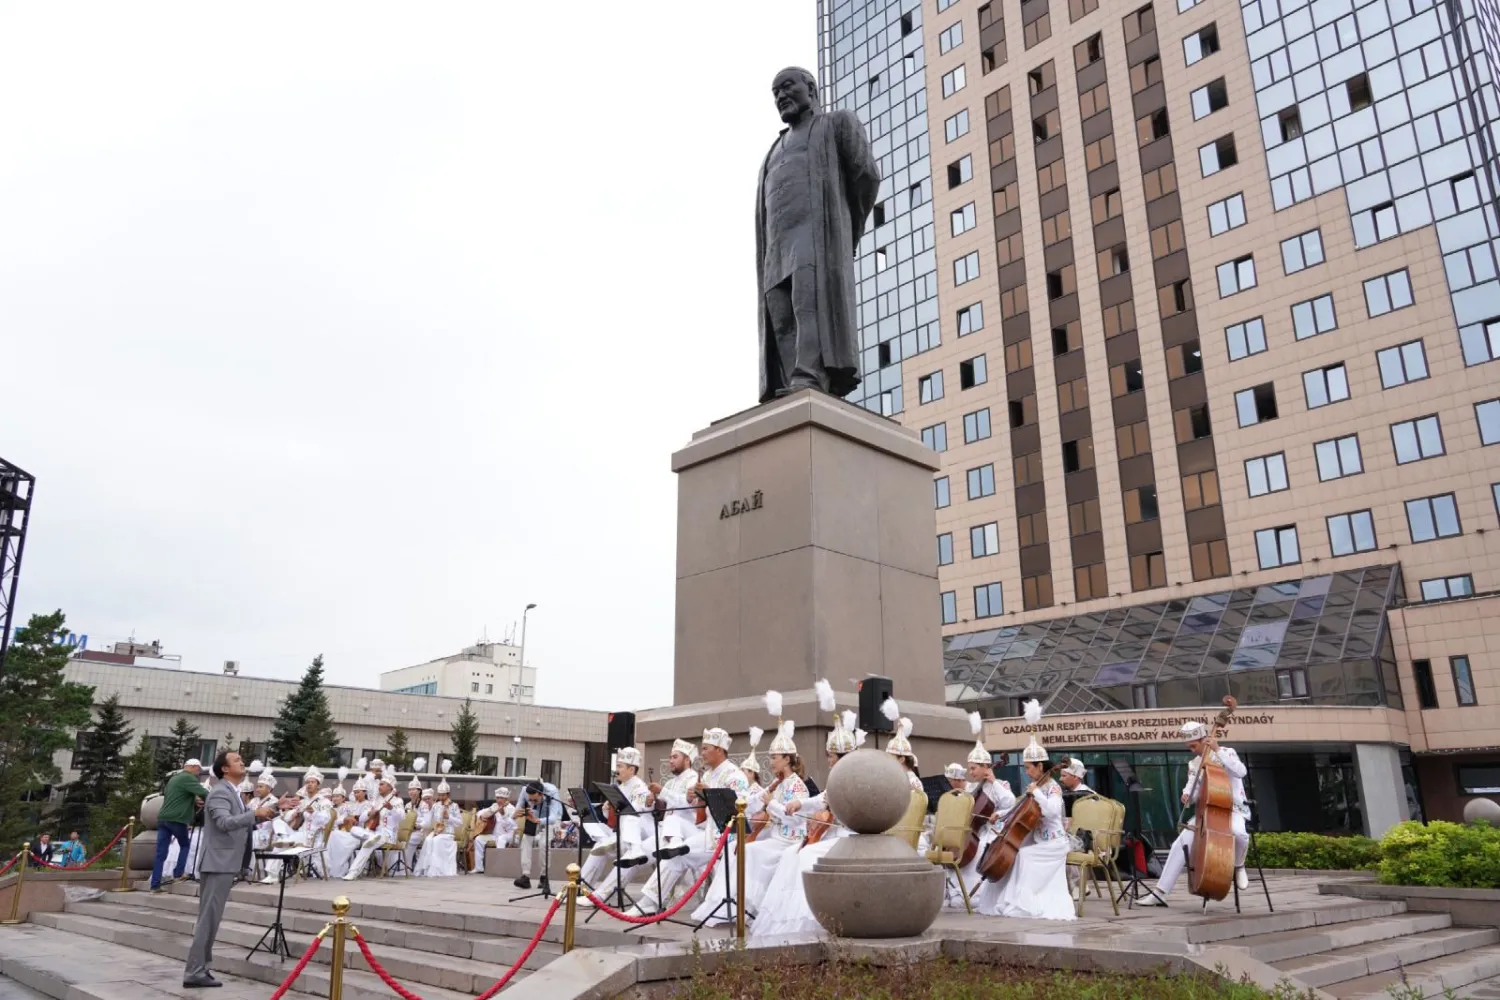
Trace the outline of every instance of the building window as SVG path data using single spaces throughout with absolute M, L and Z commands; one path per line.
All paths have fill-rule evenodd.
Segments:
M 955 188 L 972 179 L 973 172 L 972 161 L 972 155 L 965 156 L 951 164 L 947 167 L 949 189 Z
M 1145 420 L 1117 427 L 1117 449 L 1120 460 L 1123 460 L 1152 452 L 1148 424 Z
M 1284 452 L 1248 459 L 1245 466 L 1249 494 L 1251 498 L 1285 490 L 1289 488 Z
M 970 130 L 969 113 L 966 108 L 945 120 L 945 140 L 950 143 L 960 137 L 967 134 Z
M 1370 106 L 1373 102 L 1373 98 L 1368 74 L 1360 73 L 1345 81 L 1345 90 L 1350 111 L 1358 111 Z
M 1010 426 L 1015 429 L 1037 422 L 1036 394 L 1030 394 L 1020 399 L 1008 401 L 1008 406 Z
M 1404 268 L 1399 270 L 1364 281 L 1363 284 L 1368 314 L 1372 318 L 1410 306 L 1414 303 L 1408 270 Z
M 986 524 L 970 527 L 971 557 L 976 558 L 997 554 L 999 550 L 998 537 L 998 526 L 996 522 L 991 522 Z
M 941 370 L 919 377 L 918 383 L 919 393 L 919 404 L 926 404 L 943 398 L 943 379 Z
M 1439 707 L 1429 659 L 1414 659 L 1412 664 L 1414 681 L 1417 688 L 1419 704 L 1421 709 L 1435 709 Z
M 1246 221 L 1245 203 L 1242 193 L 1237 193 L 1229 197 L 1208 205 L 1208 216 L 1211 235 L 1215 236 L 1243 225 Z
M 1050 37 L 1051 33 L 1050 22 L 1050 13 L 1044 13 L 1038 18 L 1024 25 L 1023 30 L 1023 40 L 1024 48 L 1028 49 Z
M 1070 535 L 1077 536 L 1100 531 L 1102 526 L 1099 502 L 1097 498 L 1071 503 L 1068 508 Z
M 960 373 L 961 391 L 970 389 L 983 384 L 987 381 L 987 367 L 985 355 L 979 355 L 973 358 L 960 362 Z
M 1132 707 L 1139 710 L 1146 709 L 1154 709 L 1158 707 L 1157 694 L 1157 685 L 1153 683 L 1132 685 Z
M 1231 571 L 1227 543 L 1223 538 L 1205 542 L 1195 543 L 1190 546 L 1190 559 L 1194 581 L 1227 577 Z
M 1325 258 L 1319 229 L 1314 229 L 1281 242 L 1281 251 L 1285 273 L 1289 275 L 1325 262 Z
M 964 88 L 966 84 L 964 64 L 961 64 L 942 76 L 941 80 L 942 96 L 946 99 Z
M 952 534 L 947 532 L 937 536 L 937 561 L 939 566 L 944 566 L 952 564 L 954 560 Z
M 994 465 L 990 463 L 967 471 L 967 496 L 969 500 L 973 500 L 993 495 L 995 491 Z
M 1027 610 L 1051 606 L 1054 601 L 1051 576 L 1049 573 L 1023 578 L 1023 607 Z
M 1333 300 L 1331 294 L 1325 294 L 1312 299 L 1297 303 L 1291 307 L 1291 311 L 1296 339 L 1300 340 L 1331 331 L 1337 327 L 1336 317 Z
M 1460 328 L 1460 336 L 1466 367 L 1488 362 L 1500 357 L 1500 317 L 1492 317 L 1479 323 Z
M 527 758 L 507 757 L 505 761 L 505 777 L 527 777 Z
M 1160 517 L 1156 486 L 1153 484 L 1126 491 L 1124 495 L 1125 518 L 1126 524 L 1133 524 L 1156 520 Z
M 1460 794 L 1472 796 L 1477 795 L 1493 795 L 1500 794 L 1500 766 L 1490 764 L 1486 765 L 1457 765 L 1456 770 L 1456 781 Z
M 1392 238 L 1400 234 L 1400 228 L 1394 202 L 1388 201 L 1374 206 L 1367 211 L 1355 214 L 1352 218 L 1356 247 L 1362 247 Z
M 951 235 L 956 236 L 975 227 L 976 223 L 975 203 L 971 202 L 961 208 L 950 213 Z
M 1201 372 L 1203 367 L 1201 346 L 1198 340 L 1194 339 L 1169 349 L 1166 353 L 1169 379 L 1176 379 Z
M 1226 80 L 1221 77 L 1191 92 L 1191 103 L 1194 120 L 1199 120 L 1227 106 L 1228 101 Z
M 1475 410 L 1481 444 L 1486 446 L 1500 443 L 1500 399 L 1494 399 L 1475 404 Z
M 976 250 L 964 256 L 956 259 L 953 263 L 954 282 L 955 286 L 960 286 L 978 277 L 980 273 L 980 255 Z
M 1279 669 L 1275 671 L 1278 689 L 1278 696 L 1280 700 L 1290 700 L 1303 699 L 1308 696 L 1307 680 L 1305 668 L 1295 668 Z
M 1089 565 L 1076 567 L 1074 571 L 1075 581 L 1075 598 L 1080 601 L 1106 597 L 1109 595 L 1106 568 L 1102 562 Z
M 1112 396 L 1116 398 L 1140 391 L 1144 388 L 1143 369 L 1139 358 L 1110 367 L 1110 379 Z
M 471 693 L 478 693 L 480 689 L 479 682 L 471 682 Z
M 1317 408 L 1348 399 L 1350 394 L 1346 368 L 1341 362 L 1304 373 L 1303 378 L 1307 405 L 1308 409 Z
M 1382 387 L 1386 389 L 1427 378 L 1429 374 L 1422 340 L 1415 340 L 1376 352 L 1376 357 L 1381 379 Z
M 921 438 L 923 443 L 933 450 L 940 453 L 947 451 L 946 424 L 941 423 L 921 429 Z
M 1143 174 L 1143 186 L 1148 203 L 1177 190 L 1175 171 L 1175 164 L 1169 163 L 1157 169 Z
M 982 303 L 976 303 L 960 310 L 957 314 L 958 335 L 961 337 L 982 329 L 984 325 Z
M 1200 147 L 1199 152 L 1201 173 L 1205 178 L 1238 163 L 1233 134 L 1219 137 L 1213 142 Z
M 1457 702 L 1461 706 L 1472 706 L 1477 704 L 1474 684 L 1469 659 L 1466 655 L 1450 656 L 1450 667 L 1452 672 Z
M 1445 450 L 1439 419 L 1436 414 L 1391 424 L 1391 432 L 1397 464 L 1405 464 L 1443 455 Z
M 1220 46 L 1215 23 L 1211 23 L 1198 31 L 1185 37 L 1182 41 L 1186 65 L 1191 65 L 1219 51 Z M 1186 9 L 1181 6 L 1185 0 L 1179 0 L 1179 9 Z M 1187 3 L 1190 8 L 1194 3 Z
M 1315 453 L 1320 481 L 1328 481 L 1363 472 L 1361 455 L 1357 435 L 1349 435 L 1339 438 L 1322 441 L 1315 444 Z
M 1131 555 L 1130 566 L 1132 589 L 1138 591 L 1167 586 L 1164 553 L 1160 551 Z
M 1191 511 L 1220 504 L 1221 500 L 1216 470 L 1208 470 L 1203 472 L 1185 475 L 1181 480 L 1185 509 Z
M 1371 511 L 1367 509 L 1359 511 L 1329 516 L 1326 520 L 1332 555 L 1339 556 L 1374 550 L 1377 546 Z
M 942 30 L 939 36 L 939 48 L 940 54 L 945 54 L 961 43 L 963 39 L 963 31 L 962 22 L 959 21 Z
M 991 437 L 990 412 L 988 407 L 978 411 L 964 415 L 964 436 L 966 444 Z
M 1064 473 L 1071 473 L 1093 468 L 1095 463 L 1091 436 L 1063 442 L 1062 449 L 1062 464 Z
M 1216 270 L 1220 297 L 1225 298 L 1256 286 L 1257 282 L 1253 255 L 1246 255 L 1219 265 Z
M 1015 373 L 1032 367 L 1033 361 L 1030 339 L 1021 341 L 1005 346 L 1005 363 L 1007 372 Z
M 946 625 L 957 623 L 956 594 L 953 590 L 940 593 L 941 623 Z
M 1421 599 L 1426 602 L 1474 595 L 1472 576 L 1465 574 L 1456 576 L 1427 579 L 1420 582 Z
M 1265 383 L 1236 393 L 1235 402 L 1239 426 L 1246 427 L 1278 418 L 1278 413 L 1273 383 Z
M 1300 562 L 1300 552 L 1295 524 L 1255 531 L 1255 542 L 1260 568 L 1264 570 Z
M 934 479 L 934 489 L 935 509 L 943 509 L 951 505 L 950 484 L 948 475 Z
M 1263 319 L 1257 317 L 1225 328 L 1229 359 L 1233 361 L 1266 351 L 1267 347 Z
M 1461 534 L 1461 525 L 1454 494 L 1450 493 L 1406 501 L 1405 506 L 1411 541 L 1417 543 Z
M 1096 33 L 1074 46 L 1075 62 L 1075 70 L 1080 70 L 1103 59 L 1102 34 Z
M 1002 584 L 995 582 L 974 587 L 973 590 L 976 618 L 996 617 L 1003 614 L 1003 605 Z
M 1209 411 L 1206 404 L 1177 410 L 1173 413 L 1175 440 L 1180 444 L 1209 437 L 1212 433 Z
M 484 694 L 494 694 L 494 687 L 493 683 L 486 683 L 484 687 Z
M 1017 521 L 1017 528 L 1018 542 L 1021 547 L 1025 547 L 1037 544 L 1045 544 L 1048 540 L 1048 531 L 1047 520 L 1045 510 L 1032 514 L 1018 516 Z
M 1183 279 L 1169 285 L 1158 288 L 1158 304 L 1162 318 L 1174 316 L 1193 308 L 1193 303 L 1190 279 Z M 1110 336 L 1110 317 L 1106 311 L 1106 337 Z

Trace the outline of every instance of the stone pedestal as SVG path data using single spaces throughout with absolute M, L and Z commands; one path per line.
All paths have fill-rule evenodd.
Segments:
M 913 430 L 823 394 L 805 390 L 712 424 L 672 457 L 672 469 L 679 475 L 674 703 L 681 706 L 759 695 L 769 688 L 797 692 L 826 677 L 840 690 L 849 690 L 850 680 L 878 674 L 892 678 L 898 700 L 944 704 L 932 478 L 938 459 Z

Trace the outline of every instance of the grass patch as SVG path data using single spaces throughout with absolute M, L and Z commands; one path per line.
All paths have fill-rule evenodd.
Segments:
M 1235 982 L 1214 975 L 1163 972 L 1146 976 L 1117 973 L 1085 973 L 939 959 L 903 966 L 881 966 L 841 960 L 802 966 L 784 965 L 756 968 L 732 966 L 712 974 L 700 973 L 651 994 L 680 1000 L 856 1000 L 1109 1000 L 1299 1000 L 1303 996 L 1286 985 L 1270 993 L 1248 982 Z

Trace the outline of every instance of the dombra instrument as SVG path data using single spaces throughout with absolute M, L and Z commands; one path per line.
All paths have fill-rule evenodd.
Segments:
M 964 850 L 959 860 L 960 867 L 965 867 L 972 863 L 978 851 L 981 833 L 995 812 L 996 806 L 986 793 L 980 792 L 976 797 L 971 815 L 969 832 L 965 842 Z
M 1189 891 L 1205 899 L 1217 901 L 1224 899 L 1233 885 L 1235 846 L 1232 823 L 1233 809 L 1233 791 L 1229 774 L 1212 755 L 1206 740 L 1200 752 L 1197 780 L 1193 798 L 1195 813 L 1193 823 L 1194 840 L 1189 853 Z M 1223 708 L 1210 724 L 1210 737 L 1226 725 L 1238 704 L 1232 696 L 1225 696 Z
M 1054 777 L 1068 764 L 1066 758 L 1051 766 L 1043 776 L 1026 789 L 1002 821 L 1003 825 L 1000 834 L 987 848 L 978 865 L 977 872 L 986 881 L 999 881 L 1009 874 L 1014 865 L 1020 849 L 1027 836 L 1041 825 L 1042 814 L 1040 805 L 1031 793 L 1036 784 Z

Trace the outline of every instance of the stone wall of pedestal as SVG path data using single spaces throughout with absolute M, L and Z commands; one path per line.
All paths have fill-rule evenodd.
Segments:
M 941 706 L 943 693 L 932 475 L 940 463 L 913 430 L 821 393 L 805 390 L 714 423 L 671 458 L 679 484 L 674 703 L 680 707 L 757 695 L 769 688 L 797 692 L 826 677 L 841 689 L 870 674 L 891 677 L 898 699 Z

